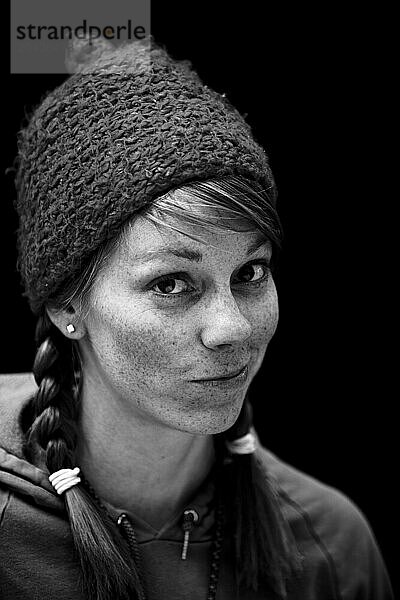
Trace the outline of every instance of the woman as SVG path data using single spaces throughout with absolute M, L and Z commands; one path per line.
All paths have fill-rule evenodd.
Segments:
M 1 542 L 1 598 L 21 598 L 258 599 L 384 599 L 392 597 L 387 574 L 370 528 L 356 507 L 340 493 L 287 466 L 260 445 L 252 420 L 249 390 L 277 326 L 278 306 L 272 271 L 282 235 L 276 207 L 276 189 L 265 152 L 256 142 L 248 125 L 227 100 L 204 85 L 186 62 L 177 62 L 152 42 L 149 57 L 146 45 L 129 43 L 117 49 L 103 45 L 80 49 L 72 60 L 76 73 L 43 100 L 20 135 L 16 182 L 19 225 L 19 267 L 31 308 L 37 316 L 37 351 L 32 375 L 3 376 L 0 464 Z

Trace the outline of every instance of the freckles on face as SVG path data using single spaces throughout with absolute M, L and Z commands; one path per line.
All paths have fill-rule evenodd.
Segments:
M 275 284 L 272 277 L 271 277 L 268 283 L 268 290 L 258 308 L 257 314 L 256 318 L 257 322 L 253 329 L 253 334 L 251 344 L 255 349 L 257 357 L 254 366 L 254 376 L 260 368 L 266 352 L 268 345 L 276 331 L 279 319 L 279 309 L 278 298 Z
M 155 383 L 162 379 L 173 378 L 183 371 L 188 361 L 183 352 L 188 332 L 177 326 L 177 319 L 154 310 L 151 306 L 144 307 L 141 295 L 137 296 L 117 278 L 103 279 L 97 291 L 99 299 L 92 310 L 88 327 L 91 344 L 99 366 L 104 368 L 105 374 L 109 374 L 116 385 L 122 380 L 127 388 L 131 381 L 133 390 L 140 387 L 142 391 L 153 390 Z M 115 292 L 119 287 L 119 293 Z
M 240 233 L 231 236 L 210 234 L 209 244 L 189 240 L 185 235 L 169 230 L 162 236 L 149 221 L 134 222 L 126 244 L 122 243 L 97 278 L 91 293 L 86 327 L 88 334 L 84 347 L 84 368 L 123 401 L 138 407 L 152 417 L 181 429 L 206 433 L 215 428 L 214 433 L 230 426 L 236 418 L 248 387 L 261 365 L 268 344 L 276 329 L 278 314 L 276 291 L 272 276 L 266 277 L 268 270 L 263 264 L 270 255 L 270 247 L 248 257 L 249 248 L 254 242 L 254 234 Z M 248 363 L 249 375 L 246 387 L 233 389 L 205 388 L 193 383 L 194 380 L 223 376 L 234 371 Z M 176 248 L 186 249 L 181 257 L 176 255 Z

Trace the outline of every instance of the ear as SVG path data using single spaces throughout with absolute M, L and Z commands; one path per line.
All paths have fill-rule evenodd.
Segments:
M 78 340 L 83 338 L 86 333 L 86 329 L 82 319 L 74 306 L 70 305 L 67 309 L 59 310 L 50 308 L 46 308 L 47 315 L 54 325 L 60 330 L 63 335 L 72 340 Z

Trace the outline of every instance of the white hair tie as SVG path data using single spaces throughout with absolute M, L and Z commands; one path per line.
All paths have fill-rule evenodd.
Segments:
M 225 440 L 225 442 L 228 449 L 232 454 L 250 454 L 255 452 L 256 446 L 256 442 L 255 437 L 253 433 L 250 432 L 245 435 L 232 441 Z
M 72 487 L 81 481 L 81 477 L 77 477 L 80 471 L 79 467 L 75 467 L 73 470 L 68 468 L 59 470 L 55 472 L 49 476 L 49 480 L 59 495 Z

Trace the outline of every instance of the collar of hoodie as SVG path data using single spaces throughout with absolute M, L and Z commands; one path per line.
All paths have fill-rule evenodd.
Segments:
M 157 529 L 133 512 L 122 507 L 116 507 L 104 501 L 102 503 L 115 523 L 121 525 L 127 518 L 134 529 L 138 544 L 156 540 L 182 541 L 185 530 L 190 532 L 190 541 L 203 541 L 212 539 L 213 533 L 214 521 L 215 471 L 215 466 L 193 496 L 185 505 L 181 507 L 168 518 L 161 528 Z

